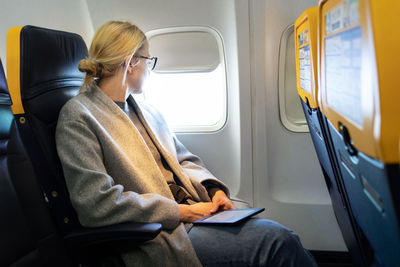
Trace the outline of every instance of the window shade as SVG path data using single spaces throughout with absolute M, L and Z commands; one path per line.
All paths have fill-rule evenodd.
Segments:
M 213 34 L 203 31 L 197 31 L 165 32 L 158 30 L 160 33 L 150 34 L 149 38 L 150 50 L 151 55 L 158 57 L 157 65 L 154 71 L 159 72 L 209 72 L 214 70 L 220 63 L 220 51 L 217 39 Z M 162 29 L 167 31 L 169 29 Z

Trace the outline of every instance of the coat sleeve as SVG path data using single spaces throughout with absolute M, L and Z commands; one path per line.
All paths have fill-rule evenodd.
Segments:
M 139 222 L 154 222 L 161 223 L 164 229 L 173 229 L 178 226 L 180 216 L 178 206 L 176 202 L 157 194 L 148 193 L 144 194 L 140 194 L 130 191 L 125 191 L 123 186 L 119 184 L 115 184 L 113 179 L 107 172 L 103 162 L 102 148 L 94 132 L 90 130 L 87 124 L 79 121 L 61 121 L 57 124 L 56 137 L 57 149 L 62 165 L 72 204 L 76 211 L 80 221 L 83 226 L 94 227 L 114 224 L 128 221 Z
M 178 139 L 174 134 L 173 136 L 176 150 L 177 154 L 177 158 L 184 172 L 189 178 L 191 182 L 197 191 L 206 190 L 204 185 L 214 185 L 214 187 L 218 187 L 224 191 L 229 198 L 229 190 L 227 186 L 222 182 L 215 177 L 210 171 L 206 169 L 201 159 L 197 156 L 188 151 L 188 150 Z

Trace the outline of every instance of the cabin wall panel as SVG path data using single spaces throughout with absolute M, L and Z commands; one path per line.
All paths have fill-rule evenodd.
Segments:
M 77 33 L 81 35 L 87 44 L 89 43 L 93 35 L 93 28 L 87 4 L 85 0 L 70 0 L 66 1 L 62 0 L 14 0 L 10 1 L 2 1 L 0 9 L 0 55 L 5 69 L 6 61 L 6 36 L 9 28 L 17 26 L 21 26 L 30 25 L 48 28 L 52 29 L 61 30 Z

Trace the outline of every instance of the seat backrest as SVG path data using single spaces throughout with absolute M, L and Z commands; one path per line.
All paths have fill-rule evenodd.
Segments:
M 357 222 L 372 248 L 373 265 L 398 266 L 400 259 L 400 174 L 399 170 L 400 162 L 398 151 L 400 144 L 400 106 L 398 102 L 400 95 L 397 79 L 400 54 L 395 52 L 400 46 L 400 29 L 392 26 L 398 22 L 399 1 L 390 2 L 361 0 L 355 1 L 333 0 L 325 0 L 319 2 L 320 41 L 320 77 L 321 109 L 327 118 L 328 130 L 332 140 L 332 146 L 338 160 L 338 166 L 352 211 Z
M 297 84 L 297 89 L 312 139 L 323 173 L 332 202 L 333 209 L 347 247 L 352 256 L 353 262 L 358 266 L 365 266 L 367 261 L 365 252 L 369 251 L 368 246 L 359 232 L 359 228 L 355 220 L 343 186 L 342 178 L 338 169 L 338 162 L 332 147 L 332 142 L 327 129 L 326 117 L 321 113 L 318 95 L 319 91 L 318 76 L 318 66 L 317 62 L 318 52 L 318 7 L 312 7 L 305 10 L 295 22 L 295 33 Z
M 35 178 L 32 167 L 20 140 L 14 117 L 11 111 L 11 102 L 2 65 L 0 60 L 0 215 L 0 247 L 1 251 L 0 256 L 0 266 L 66 266 L 70 265 L 66 255 L 63 243 L 54 226 L 42 193 L 41 193 Z
M 48 199 L 51 210 L 61 231 L 65 234 L 80 226 L 75 212 L 71 205 L 60 162 L 57 154 L 55 142 L 55 130 L 60 109 L 67 101 L 78 93 L 85 77 L 77 68 L 79 61 L 87 56 L 87 48 L 81 36 L 77 34 L 31 26 L 11 28 L 7 35 L 7 72 L 11 96 L 14 103 L 12 110 L 17 119 L 22 139 L 34 166 L 35 172 L 40 179 L 40 184 Z

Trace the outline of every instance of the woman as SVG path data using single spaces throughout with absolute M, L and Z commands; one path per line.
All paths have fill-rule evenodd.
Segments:
M 186 227 L 190 222 L 220 210 L 234 208 L 227 186 L 213 176 L 202 164 L 201 160 L 186 149 L 169 129 L 162 116 L 150 106 L 135 101 L 131 94 L 141 93 L 142 85 L 148 74 L 147 68 L 153 69 L 157 60 L 150 57 L 148 43 L 142 30 L 127 22 L 110 21 L 106 23 L 96 31 L 89 52 L 89 58 L 80 61 L 79 69 L 87 74 L 79 95 L 67 102 L 60 112 L 56 133 L 57 150 L 61 160 L 72 203 L 82 225 L 90 227 L 101 226 L 130 221 L 137 222 L 157 222 L 162 224 L 162 232 L 153 240 L 137 247 L 124 244 L 117 249 L 127 266 L 190 266 L 230 264 L 234 265 L 243 264 L 281 266 L 313 266 L 313 260 L 302 247 L 296 235 L 279 224 L 267 220 L 253 219 L 238 227 Z

